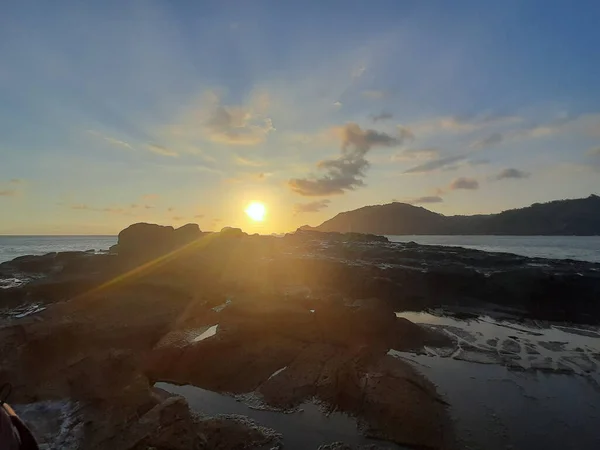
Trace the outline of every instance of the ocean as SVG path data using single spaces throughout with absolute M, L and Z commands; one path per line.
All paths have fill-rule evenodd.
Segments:
M 567 258 L 585 261 L 600 262 L 600 236 L 583 237 L 579 236 L 413 236 L 406 235 L 402 236 L 386 236 L 393 242 L 406 242 L 413 241 L 420 244 L 433 245 L 459 246 L 487 251 L 512 253 L 532 257 L 554 258 L 563 259 Z M 8 261 L 18 256 L 34 254 L 43 254 L 54 252 L 78 250 L 82 251 L 91 250 L 106 250 L 117 241 L 117 236 L 0 236 L 0 262 Z
M 406 242 L 413 241 L 420 244 L 430 245 L 456 246 L 492 252 L 500 252 L 511 253 L 531 257 L 535 257 L 559 259 L 570 259 L 600 263 L 600 236 L 437 236 L 415 235 L 405 235 L 401 236 L 387 236 L 391 242 Z

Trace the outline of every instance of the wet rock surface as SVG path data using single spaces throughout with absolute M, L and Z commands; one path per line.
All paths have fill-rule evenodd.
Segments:
M 600 265 L 569 261 L 550 261 L 462 249 L 391 243 L 378 236 L 301 231 L 284 237 L 248 236 L 238 231 L 204 234 L 194 225 L 177 229 L 139 224 L 124 230 L 112 255 L 72 252 L 20 258 L 0 265 L 0 277 L 27 280 L 20 285 L 0 290 L 0 382 L 10 381 L 15 387 L 13 400 L 26 420 L 28 413 L 37 436 L 52 448 L 119 449 L 164 448 L 259 448 L 279 442 L 276 433 L 258 428 L 239 417 L 200 417 L 189 410 L 185 401 L 151 387 L 155 381 L 169 381 L 257 399 L 267 408 L 289 410 L 314 399 L 327 410 L 344 412 L 356 418 L 363 434 L 412 448 L 450 448 L 454 439 L 445 401 L 434 386 L 408 363 L 389 353 L 406 351 L 478 358 L 501 357 L 504 361 L 535 357 L 530 366 L 544 365 L 544 346 L 559 348 L 560 342 L 540 342 L 537 347 L 520 338 L 482 341 L 448 327 L 422 326 L 394 314 L 395 310 L 433 307 L 490 307 L 527 317 L 594 323 L 600 315 Z M 597 354 L 582 346 L 580 358 L 561 362 L 594 371 L 599 363 Z M 48 412 L 52 420 L 42 419 L 38 409 Z

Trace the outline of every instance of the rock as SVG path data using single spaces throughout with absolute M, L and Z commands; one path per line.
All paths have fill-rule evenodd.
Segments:
M 201 237 L 202 233 L 198 225 L 193 223 L 189 223 L 174 230 L 174 239 L 178 245 L 184 245 L 193 241 Z
M 111 251 L 117 251 L 120 257 L 138 260 L 145 260 L 155 258 L 170 252 L 201 237 L 202 233 L 196 224 L 187 224 L 176 230 L 171 226 L 162 226 L 154 224 L 142 223 L 138 223 L 130 226 L 119 233 L 118 238 L 118 247 L 115 249 L 111 247 Z
M 98 449 L 104 448 L 130 450 L 145 450 L 149 448 L 155 448 L 163 450 L 199 450 L 205 448 L 205 443 L 199 433 L 198 427 L 190 412 L 187 402 L 182 397 L 170 397 L 141 416 L 138 421 L 129 424 L 122 434 L 117 434 L 97 446 Z
M 56 254 L 56 252 L 52 252 L 44 255 L 29 255 L 17 257 L 10 261 L 0 264 L 0 268 L 3 272 L 6 270 L 11 270 L 26 273 L 42 274 L 48 272 L 53 267 Z
M 389 440 L 413 448 L 448 448 L 453 440 L 451 423 L 448 418 L 444 401 L 440 398 L 432 384 L 415 372 L 409 364 L 387 355 L 374 355 L 368 347 L 354 350 L 316 344 L 306 348 L 290 365 L 270 377 L 260 388 L 260 392 L 267 403 L 282 409 L 294 407 L 314 396 L 323 402 L 329 409 L 344 411 L 357 417 L 367 431 L 367 435 L 380 439 Z
M 351 301 L 346 301 L 337 296 L 330 296 L 319 303 L 315 311 L 315 317 L 324 341 L 344 345 L 375 345 L 387 347 L 391 341 L 394 331 L 395 324 L 397 323 L 395 314 L 389 303 L 374 298 Z
M 239 238 L 248 236 L 248 234 L 244 232 L 239 228 L 227 227 L 223 227 L 225 228 L 222 228 L 219 234 L 220 237 L 229 238 Z
M 266 448 L 266 446 L 277 445 L 281 438 L 280 434 L 273 430 L 259 425 L 252 420 L 244 416 L 234 415 L 221 415 L 214 417 L 202 418 L 198 424 L 200 435 L 203 441 L 204 448 L 214 450 L 229 450 Z
M 335 443 L 320 445 L 317 450 L 355 450 L 350 446 L 342 442 L 333 442 Z
M 324 241 L 345 242 L 390 242 L 386 237 L 373 234 L 356 233 L 352 232 L 343 233 L 318 231 L 305 226 L 297 229 L 296 232 L 286 234 L 285 238 L 289 240 L 299 240 L 303 241 L 312 240 Z
M 80 251 L 57 252 L 41 255 L 30 255 L 18 257 L 12 260 L 0 264 L 0 277 L 4 278 L 24 276 L 28 277 L 37 278 L 58 274 L 76 268 L 79 273 L 84 273 L 97 266 L 103 261 L 102 255 L 96 255 L 92 253 Z
M 396 446 L 392 447 L 388 446 L 371 444 L 365 445 L 355 446 L 351 446 L 342 442 L 334 442 L 330 444 L 325 444 L 318 447 L 318 450 L 383 450 L 387 449 L 398 448 Z
M 367 427 L 367 436 L 388 440 L 412 448 L 430 448 L 434 449 L 451 448 L 454 440 L 451 423 L 446 411 L 446 404 L 437 393 L 433 384 L 420 375 L 408 364 L 390 356 L 385 356 L 374 364 L 366 376 L 361 405 L 357 408 Z

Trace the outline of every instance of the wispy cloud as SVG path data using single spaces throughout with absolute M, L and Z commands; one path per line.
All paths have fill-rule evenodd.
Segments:
M 402 141 L 414 140 L 415 136 L 411 129 L 405 126 L 399 125 L 397 125 L 396 129 L 398 133 L 399 137 Z
M 598 148 L 593 148 L 588 151 L 587 154 L 588 156 L 593 157 L 600 157 L 600 147 L 596 147 Z
M 361 64 L 357 66 L 352 70 L 351 75 L 352 78 L 359 78 L 363 75 L 366 70 L 366 66 L 363 64 Z
M 239 156 L 235 156 L 233 160 L 235 164 L 240 166 L 255 167 L 260 167 L 264 165 L 265 163 L 261 161 L 253 160 L 245 157 Z
M 406 200 L 406 203 L 413 204 L 413 205 L 420 204 L 430 204 L 439 203 L 443 202 L 443 198 L 440 196 L 437 195 L 433 196 L 424 196 Z
M 493 178 L 496 180 L 511 179 L 519 179 L 528 178 L 530 175 L 530 173 L 514 168 L 508 168 L 503 170 Z
M 24 182 L 24 180 L 22 179 L 14 178 L 9 180 L 9 183 L 15 185 L 23 184 Z
M 294 213 L 295 215 L 303 213 L 308 213 L 317 212 L 323 209 L 328 207 L 331 201 L 327 199 L 322 199 L 324 200 L 320 200 L 307 203 L 298 203 L 294 205 Z
M 124 148 L 130 150 L 134 150 L 133 146 L 127 142 L 123 140 L 111 137 L 94 130 L 88 130 L 88 133 L 103 140 L 107 142 L 111 145 L 115 147 Z
M 424 160 L 428 160 L 436 158 L 439 158 L 440 153 L 438 149 L 434 148 L 414 148 L 410 149 L 406 149 L 397 154 L 391 156 L 391 161 L 405 161 Z
M 83 211 L 105 213 L 130 216 L 135 216 L 135 212 L 140 206 L 136 204 L 131 204 L 123 207 L 119 206 L 105 207 L 98 207 L 86 204 L 72 204 L 67 206 L 72 210 L 79 211 Z
M 97 131 L 93 130 L 88 130 L 88 133 L 91 135 L 101 139 L 108 143 L 114 147 L 121 148 L 133 151 L 140 149 L 146 151 L 160 155 L 173 157 L 178 156 L 178 152 L 174 150 L 158 144 L 152 143 L 147 144 L 139 146 L 133 146 L 128 142 L 124 140 L 105 135 Z
M 517 116 L 486 114 L 481 115 L 467 116 L 446 116 L 418 122 L 410 126 L 416 134 L 426 134 L 438 132 L 468 133 L 490 127 L 505 125 L 522 121 L 522 118 Z
M 418 174 L 427 173 L 446 168 L 454 165 L 455 163 L 467 160 L 468 155 L 463 154 L 461 155 L 455 155 L 438 158 L 433 160 L 413 167 L 405 171 L 404 173 L 409 174 Z
M 479 188 L 479 183 L 476 179 L 472 178 L 461 177 L 456 179 L 450 184 L 449 189 L 452 190 L 475 190 Z
M 147 144 L 146 147 L 150 152 L 161 155 L 165 156 L 176 157 L 179 155 L 176 151 L 161 145 L 155 144 Z
M 263 142 L 269 133 L 275 130 L 270 118 L 261 119 L 254 116 L 251 111 L 240 106 L 217 106 L 211 113 L 205 125 L 209 139 L 215 142 L 230 144 L 245 145 L 256 145 Z
M 393 114 L 389 112 L 382 112 L 378 114 L 371 116 L 372 121 L 376 123 L 376 122 L 385 121 L 393 118 Z
M 493 133 L 487 137 L 476 141 L 470 144 L 470 148 L 478 150 L 492 146 L 500 144 L 504 139 L 503 135 L 500 133 Z
M 5 197 L 16 196 L 18 192 L 17 190 L 13 189 L 2 189 L 4 190 L 0 190 L 0 197 Z
M 600 137 L 600 113 L 591 114 L 571 115 L 552 120 L 546 123 L 541 123 L 533 124 L 516 131 L 510 136 L 515 139 L 527 139 L 546 138 L 560 134 L 567 134 L 582 135 L 594 137 Z
M 362 92 L 362 96 L 367 99 L 372 100 L 378 100 L 382 99 L 387 95 L 385 91 L 379 90 L 366 90 Z
M 385 133 L 368 129 L 363 131 L 357 123 L 350 123 L 338 130 L 342 141 L 341 148 L 341 154 L 337 159 L 319 161 L 317 168 L 326 172 L 324 176 L 300 179 L 290 179 L 288 185 L 293 192 L 305 196 L 321 196 L 341 194 L 348 190 L 353 190 L 364 185 L 363 179 L 370 164 L 365 157 L 371 148 L 376 146 L 385 147 L 392 147 L 402 144 L 402 139 Z
M 154 201 L 160 198 L 160 195 L 156 194 L 146 194 L 142 196 L 142 199 L 148 201 Z

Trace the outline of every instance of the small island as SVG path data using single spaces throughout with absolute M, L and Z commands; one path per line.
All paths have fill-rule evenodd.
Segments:
M 509 210 L 494 214 L 484 214 L 468 216 L 447 216 L 430 211 L 424 208 L 398 202 L 382 205 L 367 206 L 354 210 L 341 213 L 314 228 L 308 227 L 303 228 L 324 231 L 371 233 L 383 235 L 502 235 L 525 236 L 541 235 L 550 236 L 563 235 L 596 236 L 600 235 L 600 197 L 593 194 L 586 198 L 566 200 L 557 200 L 546 203 L 537 203 L 527 207 Z

